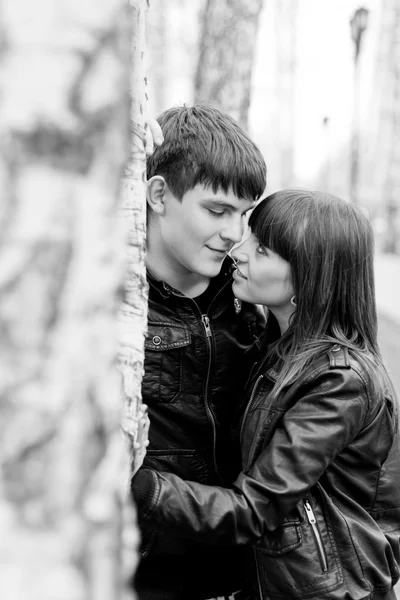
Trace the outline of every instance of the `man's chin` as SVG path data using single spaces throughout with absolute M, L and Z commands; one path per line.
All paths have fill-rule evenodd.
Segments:
M 214 278 L 215 277 L 220 273 L 222 266 L 223 260 L 220 261 L 222 262 L 214 264 L 210 266 L 204 267 L 204 269 L 198 270 L 197 271 L 198 274 L 204 277 L 210 278 Z

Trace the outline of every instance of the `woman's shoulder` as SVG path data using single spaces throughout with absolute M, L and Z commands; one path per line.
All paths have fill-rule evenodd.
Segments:
M 372 370 L 379 368 L 371 353 L 364 352 L 363 356 L 343 345 L 339 344 L 333 344 L 318 355 L 304 375 L 303 383 L 309 385 L 324 385 L 324 387 L 330 384 L 339 384 L 367 394 L 370 394 L 370 379 Z

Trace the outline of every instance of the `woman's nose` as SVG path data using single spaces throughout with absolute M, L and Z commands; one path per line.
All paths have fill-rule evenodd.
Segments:
M 232 250 L 231 255 L 235 263 L 236 262 L 246 262 L 247 260 L 247 255 L 244 249 L 245 243 L 246 242 L 242 242 L 241 244 L 237 246 Z

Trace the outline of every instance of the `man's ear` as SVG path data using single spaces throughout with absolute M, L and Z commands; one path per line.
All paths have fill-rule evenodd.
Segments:
M 151 210 L 155 212 L 156 214 L 163 215 L 165 210 L 165 197 L 168 187 L 164 177 L 156 175 L 150 178 L 147 183 L 147 202 Z

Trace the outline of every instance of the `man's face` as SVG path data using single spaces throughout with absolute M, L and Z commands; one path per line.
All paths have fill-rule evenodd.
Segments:
M 186 193 L 180 202 L 167 188 L 164 198 L 165 208 L 164 213 L 159 220 L 161 248 L 163 252 L 163 259 L 168 264 L 168 268 L 182 275 L 193 274 L 208 278 L 214 277 L 219 273 L 224 258 L 233 245 L 240 242 L 243 234 L 246 212 L 253 208 L 255 202 L 248 200 L 238 199 L 232 191 L 225 193 L 221 191 L 214 193 L 212 189 L 199 184 L 194 188 Z

